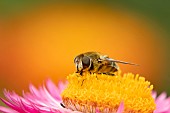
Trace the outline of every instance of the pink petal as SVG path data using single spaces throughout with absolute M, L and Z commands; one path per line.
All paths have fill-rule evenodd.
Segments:
M 99 109 L 97 107 L 96 112 L 96 113 L 100 113 Z
M 158 102 L 162 101 L 166 98 L 167 94 L 164 92 L 162 93 L 160 93 L 162 94 L 158 96 L 156 100 L 156 102 Z
M 157 92 L 154 91 L 152 92 L 152 96 L 155 100 L 157 96 Z
M 22 112 L 22 110 L 16 106 L 14 105 L 16 104 L 13 104 L 1 98 L 1 101 L 14 110 L 20 112 Z M 5 110 L 4 112 L 7 110 L 3 109 L 0 109 L 1 111 Z
M 117 111 L 117 113 L 123 113 L 124 107 L 124 103 L 122 101 Z
M 61 93 L 65 88 L 67 83 L 65 83 L 65 84 L 61 81 L 60 80 L 58 84 L 60 85 L 58 85 L 59 91 L 60 95 Z
M 16 111 L 9 108 L 4 107 L 0 106 L 0 112 L 7 113 L 20 113 Z
M 49 92 L 53 97 L 59 101 L 61 101 L 62 100 L 60 95 L 61 91 L 59 91 L 54 83 L 53 83 L 49 78 L 46 83 L 47 87 L 47 88 Z M 63 89 L 62 88 L 62 90 L 63 90 Z
M 170 97 L 168 98 L 166 98 L 167 95 L 164 91 L 162 94 L 158 96 L 155 100 L 156 106 L 156 111 L 155 109 L 154 113 L 170 113 Z
M 26 92 L 26 94 L 23 90 L 23 97 L 22 97 L 18 95 L 14 92 L 9 92 L 5 90 L 4 89 L 4 94 L 7 100 L 1 99 L 6 105 L 10 107 L 11 108 L 0 107 L 2 112 L 7 112 L 11 110 L 15 111 L 17 111 L 13 113 L 72 113 L 74 112 L 73 111 L 62 107 L 60 104 L 60 100 L 55 97 L 59 97 L 61 100 L 60 94 L 63 89 L 61 88 L 65 87 L 63 83 L 60 83 L 60 87 L 58 90 L 57 88 L 51 80 L 48 80 L 46 83 L 47 88 L 44 86 L 39 87 L 39 89 L 38 89 L 31 84 L 30 83 L 30 87 L 29 85 L 30 92 Z M 56 91 L 56 94 L 54 95 L 55 92 L 51 92 L 53 91 Z M 74 113 L 80 113 L 75 111 Z M 12 113 L 14 112 L 10 112 Z

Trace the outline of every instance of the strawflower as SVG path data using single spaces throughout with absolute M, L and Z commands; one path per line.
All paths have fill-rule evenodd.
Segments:
M 68 83 L 59 82 L 57 87 L 49 78 L 42 87 L 37 88 L 30 84 L 29 88 L 30 92 L 23 92 L 22 96 L 17 95 L 15 92 L 11 92 L 4 89 L 4 94 L 7 99 L 1 99 L 8 107 L 0 106 L 0 112 L 7 113 L 82 113 L 80 112 L 89 113 L 170 113 L 170 97 L 166 98 L 166 93 L 162 93 L 158 98 L 156 92 L 152 91 L 154 85 L 150 85 L 150 82 L 146 81 L 144 77 L 130 73 L 122 75 L 119 72 L 116 76 L 111 76 L 99 74 L 85 74 L 81 76 L 75 72 L 67 77 Z

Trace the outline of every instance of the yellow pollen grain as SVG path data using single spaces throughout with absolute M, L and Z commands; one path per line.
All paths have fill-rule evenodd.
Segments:
M 62 97 L 63 101 L 66 105 L 67 108 L 68 104 L 68 101 L 76 105 L 78 104 L 82 106 L 84 105 L 88 105 L 89 106 L 88 110 L 91 107 L 97 107 L 101 111 L 106 108 L 113 109 L 117 109 L 121 102 L 125 103 L 124 104 L 124 112 L 145 113 L 153 113 L 153 112 L 155 108 L 154 98 L 153 100 L 151 93 L 154 85 L 150 85 L 150 82 L 145 80 L 145 78 L 138 75 L 139 74 L 135 75 L 131 73 L 121 75 L 121 73 L 116 74 L 118 75 L 112 76 L 101 74 L 91 74 L 87 73 L 82 76 L 76 73 L 74 73 L 67 76 L 67 78 L 69 83 L 67 87 L 62 93 Z

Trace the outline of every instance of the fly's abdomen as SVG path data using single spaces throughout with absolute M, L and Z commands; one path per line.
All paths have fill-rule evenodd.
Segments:
M 111 75 L 113 75 L 115 71 L 116 73 L 117 70 L 118 69 L 113 66 L 107 65 L 103 65 L 99 66 L 96 70 L 96 73 L 106 74 Z

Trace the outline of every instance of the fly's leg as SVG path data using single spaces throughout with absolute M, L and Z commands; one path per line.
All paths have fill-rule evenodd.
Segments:
M 111 73 L 101 73 L 103 74 L 111 76 L 115 76 L 115 74 Z
M 84 81 L 86 80 L 84 78 L 81 85 L 82 86 Z

